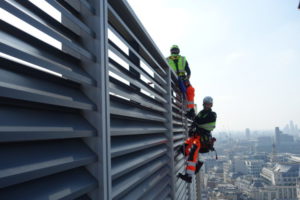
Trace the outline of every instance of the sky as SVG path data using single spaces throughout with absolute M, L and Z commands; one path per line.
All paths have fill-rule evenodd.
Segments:
M 195 102 L 200 106 L 205 96 L 212 96 L 214 100 L 213 110 L 217 112 L 217 131 L 244 130 L 248 128 L 255 130 L 271 130 L 277 126 L 283 127 L 292 119 L 300 128 L 300 10 L 297 9 L 299 0 L 180 0 L 127 0 L 150 35 L 165 57 L 169 55 L 170 46 L 174 44 L 180 45 L 181 54 L 187 57 L 192 73 L 191 82 L 196 91 Z

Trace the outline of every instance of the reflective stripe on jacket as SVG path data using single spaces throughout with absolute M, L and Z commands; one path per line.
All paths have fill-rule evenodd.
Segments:
M 215 112 L 214 112 L 210 109 L 208 110 L 204 110 L 200 111 L 196 117 L 195 118 L 192 126 L 196 126 L 199 131 L 204 130 L 206 132 L 211 132 L 216 126 L 216 120 L 217 116 Z

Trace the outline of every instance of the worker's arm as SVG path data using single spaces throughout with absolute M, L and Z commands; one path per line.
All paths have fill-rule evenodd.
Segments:
M 214 112 L 209 112 L 206 117 L 203 118 L 199 118 L 197 115 L 194 120 L 195 124 L 204 124 L 212 122 L 215 122 L 217 117 L 216 113 Z
M 194 122 L 193 123 L 195 127 L 196 131 L 196 133 L 209 133 L 215 128 L 216 120 L 217 117 L 215 112 L 209 112 L 206 117 L 202 118 L 195 118 Z

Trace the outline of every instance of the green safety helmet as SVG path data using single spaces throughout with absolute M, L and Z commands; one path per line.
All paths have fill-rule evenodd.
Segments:
M 180 53 L 180 49 L 179 49 L 178 45 L 172 45 L 170 49 L 172 55 L 173 54 L 179 54 Z
M 172 45 L 170 49 L 179 49 L 178 45 Z

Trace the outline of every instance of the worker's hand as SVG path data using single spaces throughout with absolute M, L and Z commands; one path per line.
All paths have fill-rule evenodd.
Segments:
M 182 145 L 176 150 L 177 154 L 183 154 L 184 156 L 184 144 Z

